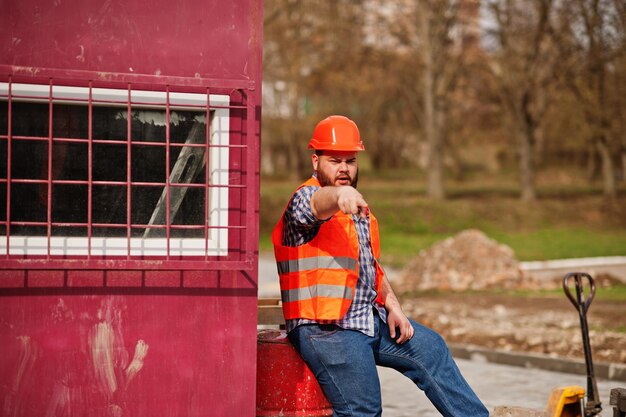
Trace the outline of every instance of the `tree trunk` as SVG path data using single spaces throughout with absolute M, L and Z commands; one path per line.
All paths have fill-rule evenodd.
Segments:
M 626 147 L 622 147 L 621 154 L 621 165 L 622 163 L 621 169 L 621 173 L 620 180 L 622 181 L 626 181 Z
M 615 169 L 610 149 L 605 138 L 599 138 L 596 143 L 602 162 L 603 188 L 603 193 L 606 198 L 615 198 L 617 194 L 615 176 Z
M 593 141 L 589 141 L 586 145 L 587 151 L 588 149 L 587 155 L 586 174 L 587 182 L 591 183 L 598 177 L 598 173 L 597 152 L 596 145 L 595 147 Z
M 522 97 L 519 109 L 518 121 L 519 141 L 519 155 L 520 159 L 519 163 L 521 196 L 521 200 L 527 202 L 536 200 L 535 179 L 535 156 L 537 124 L 536 120 L 530 110 L 531 96 L 530 90 L 527 90 Z
M 532 201 L 536 199 L 536 195 L 534 181 L 534 154 L 533 147 L 534 139 L 532 130 L 530 128 L 526 128 L 523 132 L 519 134 L 519 160 L 521 199 L 523 201 Z
M 435 126 L 428 135 L 428 150 L 429 154 L 427 179 L 428 179 L 427 191 L 430 198 L 438 200 L 444 199 L 445 195 L 443 183 L 443 163 L 441 133 Z
M 438 112 L 435 89 L 435 80 L 433 51 L 431 42 L 426 41 L 423 46 L 424 82 L 423 90 L 424 112 L 424 132 L 427 140 L 428 146 L 427 187 L 427 193 L 428 197 L 438 200 L 445 198 L 443 183 L 443 146 L 440 126 L 438 122 Z M 423 39 L 429 39 L 429 35 L 431 28 L 430 17 L 428 12 L 424 11 L 422 21 Z

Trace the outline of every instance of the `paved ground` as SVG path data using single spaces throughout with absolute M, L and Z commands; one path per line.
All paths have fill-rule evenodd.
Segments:
M 575 385 L 586 387 L 586 377 L 577 375 L 545 371 L 537 369 L 531 369 L 474 361 L 457 360 L 459 367 L 470 384 L 491 412 L 497 406 L 514 406 L 532 408 L 540 410 L 545 409 L 548 397 L 552 389 L 556 387 Z M 440 415 L 430 403 L 423 393 L 416 388 L 408 379 L 394 370 L 386 368 L 379 368 L 379 374 L 381 379 L 383 400 L 383 417 L 402 417 L 406 416 L 435 417 Z M 609 393 L 611 388 L 624 387 L 626 384 L 613 381 L 598 380 L 598 386 L 604 410 L 601 417 L 612 417 L 612 413 L 609 403 Z
M 586 378 L 579 375 L 516 367 L 479 361 L 456 360 L 469 383 L 490 410 L 497 406 L 513 406 L 544 409 L 550 392 L 557 387 L 575 385 L 586 387 Z M 405 416 L 434 417 L 440 415 L 424 395 L 407 379 L 395 370 L 383 368 L 378 368 L 382 386 L 384 417 L 401 417 Z M 279 297 L 279 288 L 275 265 L 272 258 L 262 256 L 259 263 L 259 297 Z M 609 404 L 609 393 L 611 388 L 625 387 L 626 383 L 606 380 L 598 380 L 598 385 L 604 410 L 601 417 L 611 417 L 612 413 Z M 390 275 L 393 281 L 393 271 L 387 271 Z

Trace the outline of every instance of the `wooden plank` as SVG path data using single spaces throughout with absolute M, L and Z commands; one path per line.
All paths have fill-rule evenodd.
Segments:
M 281 304 L 281 299 L 279 298 L 259 298 L 258 301 L 258 305 L 261 306 L 280 306 Z
M 257 324 L 262 325 L 275 325 L 284 326 L 285 322 L 282 310 L 282 304 L 280 298 L 263 298 L 258 300 L 258 315 Z

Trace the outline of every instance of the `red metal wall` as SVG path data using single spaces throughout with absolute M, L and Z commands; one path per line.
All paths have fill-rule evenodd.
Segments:
M 229 232 L 229 256 L 186 263 L 184 258 L 162 260 L 124 259 L 61 259 L 45 256 L 37 260 L 2 255 L 0 275 L 0 398 L 3 416 L 254 416 L 255 408 L 258 203 L 258 182 L 261 86 L 262 0 L 203 1 L 123 0 L 26 0 L 0 2 L 0 82 L 11 82 L 85 86 L 92 82 L 99 86 L 123 88 L 131 84 L 145 89 L 219 93 L 241 97 L 241 111 L 231 111 L 232 141 L 243 145 L 231 154 L 229 171 L 234 182 L 244 184 L 229 191 L 229 223 L 240 226 Z
M 95 77 L 104 77 L 103 73 L 140 74 L 207 79 L 260 81 L 260 69 L 262 30 L 262 0 L 207 1 L 191 0 L 174 1 L 154 0 L 83 0 L 24 0 L 2 2 L 0 17 L 0 42 L 1 64 L 24 67 L 30 74 L 41 73 L 43 69 L 82 70 L 95 72 Z

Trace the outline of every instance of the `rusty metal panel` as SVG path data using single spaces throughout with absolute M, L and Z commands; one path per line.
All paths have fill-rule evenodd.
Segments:
M 3 415 L 89 416 L 253 416 L 255 411 L 259 165 L 261 88 L 262 0 L 205 1 L 119 0 L 28 0 L 0 2 L 0 247 L 0 399 Z M 225 184 L 214 182 L 207 168 L 197 182 L 184 185 L 192 190 L 227 189 L 217 200 L 227 203 L 227 225 L 209 223 L 208 202 L 194 222 L 175 224 L 170 203 L 178 183 L 170 178 L 182 149 L 228 149 Z M 210 101 L 213 96 L 227 97 L 227 145 L 211 143 L 209 123 L 200 142 L 177 142 L 172 126 L 178 110 L 202 112 L 208 122 L 220 106 Z M 166 219 L 149 227 L 133 209 L 134 189 L 162 188 L 167 208 L 158 215 Z M 148 147 L 164 156 L 160 181 L 135 177 L 133 153 Z M 148 120 L 154 107 L 165 116 L 163 139 L 137 138 L 132 125 L 136 119 Z M 137 229 L 161 229 L 166 243 L 161 254 L 137 251 Z M 110 105 L 122 110 L 111 120 L 124 121 L 110 137 L 100 137 L 96 128 L 98 111 Z M 98 189 L 119 187 L 120 212 L 104 220 Z M 45 116 L 40 120 L 31 119 L 34 131 L 18 132 L 15 119 L 25 104 L 34 105 Z M 58 217 L 58 189 L 78 187 L 86 201 L 70 200 L 65 206 L 72 217 Z M 100 250 L 98 238 L 107 230 L 117 230 L 122 243 L 117 253 Z M 227 230 L 225 253 L 210 253 L 207 234 L 212 230 Z M 196 232 L 205 237 L 197 255 L 185 253 L 185 237 L 175 241 L 174 237 Z M 32 193 L 41 213 L 25 215 L 29 199 L 16 197 L 25 190 Z M 99 178 L 96 162 L 121 167 L 119 174 Z M 205 97 L 204 104 L 175 102 L 185 94 Z M 72 171 L 57 171 L 58 161 L 78 161 Z M 23 239 L 23 253 L 18 253 L 11 233 Z M 148 101 L 154 92 L 163 103 Z M 61 250 L 54 246 L 55 239 L 65 242 Z M 102 91 L 115 92 L 114 96 L 99 95 Z M 80 125 L 85 129 L 74 132 L 72 125 Z

